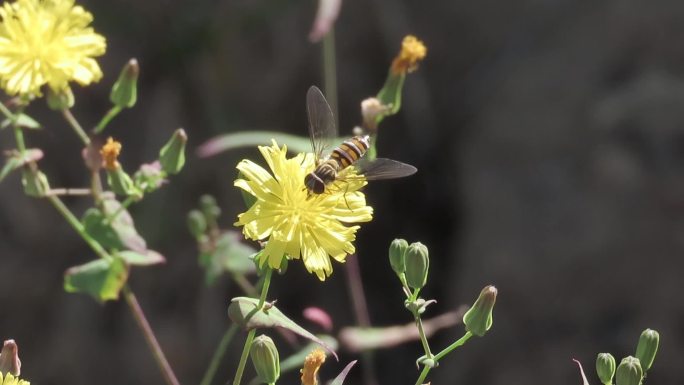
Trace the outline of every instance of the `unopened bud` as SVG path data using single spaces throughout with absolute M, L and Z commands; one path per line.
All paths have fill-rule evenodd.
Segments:
M 428 275 L 429 263 L 429 257 L 428 248 L 420 242 L 415 242 L 408 246 L 405 255 L 405 275 L 408 286 L 414 289 L 420 289 L 426 284 Z
M 107 181 L 110 188 L 115 194 L 130 196 L 141 196 L 141 192 L 136 187 L 133 181 L 129 175 L 128 175 L 120 166 L 112 170 L 110 169 L 106 169 L 107 177 Z
M 608 385 L 612 384 L 612 380 L 615 373 L 616 367 L 616 362 L 614 357 L 609 353 L 601 353 L 597 355 L 596 364 L 596 371 L 599 378 L 602 383 Z
M 494 286 L 488 285 L 481 292 L 479 296 L 473 305 L 463 316 L 463 322 L 467 331 L 477 336 L 483 336 L 491 328 L 493 321 L 492 313 L 496 300 L 497 290 Z
M 221 213 L 221 210 L 217 203 L 215 198 L 211 195 L 205 194 L 200 197 L 199 205 L 201 210 L 205 216 L 211 220 L 217 220 Z
M 14 340 L 5 340 L 2 349 L 0 352 L 0 379 L 2 374 L 11 374 L 15 376 L 19 376 L 20 374 L 21 362 L 18 356 L 18 347 Z
M 159 160 L 163 170 L 170 174 L 177 174 L 183 168 L 185 161 L 185 148 L 187 141 L 187 135 L 183 129 L 179 129 L 174 132 L 172 137 L 160 151 L 160 156 Z
M 643 378 L 643 373 L 641 365 L 639 359 L 631 356 L 623 358 L 621 362 L 617 368 L 615 377 L 616 381 L 616 385 L 640 385 Z
M 405 273 L 406 268 L 405 257 L 408 247 L 408 242 L 403 239 L 395 239 L 391 244 L 389 248 L 389 256 L 390 264 L 395 273 L 399 276 Z
M 151 192 L 161 187 L 161 186 L 165 181 L 163 173 L 161 171 L 161 167 L 158 161 L 153 162 L 153 163 L 141 165 L 139 170 L 134 175 L 135 185 L 144 192 Z
M 187 221 L 190 232 L 194 237 L 199 239 L 206 232 L 207 226 L 206 219 L 204 215 L 198 210 L 193 210 L 189 212 Z
M 659 334 L 657 331 L 650 329 L 646 329 L 641 333 L 636 350 L 635 356 L 639 359 L 644 372 L 647 372 L 651 367 L 655 358 L 659 345 Z
M 44 173 L 38 170 L 35 170 L 30 167 L 25 167 L 22 173 L 22 183 L 24 191 L 27 195 L 33 197 L 44 197 L 50 189 L 47 177 Z
M 265 335 L 260 335 L 253 340 L 250 350 L 250 357 L 259 378 L 261 382 L 268 384 L 272 384 L 276 382 L 280 375 L 280 370 L 279 353 L 272 339 Z
M 134 106 L 137 100 L 137 84 L 139 73 L 139 67 L 136 59 L 130 59 L 123 68 L 110 93 L 110 101 L 116 106 L 122 108 L 129 108 Z
M 73 93 L 70 87 L 66 87 L 57 91 L 52 89 L 51 87 L 48 87 L 47 98 L 47 104 L 50 109 L 57 111 L 62 111 L 73 107 L 75 102 Z

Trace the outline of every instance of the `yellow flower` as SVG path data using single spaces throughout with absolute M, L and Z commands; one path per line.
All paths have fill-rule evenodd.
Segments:
M 318 385 L 317 374 L 320 368 L 325 361 L 326 357 L 325 352 L 320 349 L 316 349 L 306 356 L 303 369 L 300 370 L 301 376 L 301 381 L 302 385 Z
M 105 54 L 106 44 L 104 37 L 96 33 L 88 26 L 94 17 L 82 7 L 74 5 L 74 0 L 18 0 L 12 3 L 6 2 L 0 8 L 0 86 L 10 95 L 41 96 L 40 88 L 46 84 L 56 93 L 68 87 L 68 82 L 74 81 L 84 86 L 101 79 L 102 73 L 98 64 L 93 58 Z
M 117 160 L 117 159 L 121 151 L 122 145 L 120 142 L 116 141 L 111 137 L 109 137 L 106 143 L 101 147 L 100 153 L 103 159 L 103 164 L 105 169 L 112 171 L 116 170 L 121 166 Z
M 10 373 L 6 373 L 3 377 L 3 372 L 0 372 L 0 385 L 30 385 L 30 382 L 23 380 L 19 379 L 19 378 L 14 376 Z
M 427 49 L 423 42 L 419 40 L 414 36 L 408 35 L 403 39 L 401 51 L 393 61 L 391 69 L 394 74 L 405 74 L 408 72 L 412 72 L 418 68 L 418 62 L 424 59 L 427 53 Z
M 240 214 L 235 225 L 243 227 L 244 236 L 254 240 L 267 240 L 265 248 L 258 256 L 258 263 L 262 266 L 267 262 L 271 268 L 279 268 L 285 255 L 297 259 L 301 257 L 307 270 L 316 274 L 321 281 L 332 273 L 331 257 L 340 262 L 344 262 L 346 255 L 356 252 L 353 243 L 358 226 L 345 226 L 345 223 L 366 222 L 372 220 L 372 208 L 366 205 L 364 193 L 357 191 L 367 183 L 360 177 L 337 180 L 330 185 L 323 194 L 309 194 L 304 184 L 304 177 L 315 168 L 314 154 L 299 154 L 287 160 L 285 145 L 280 149 L 274 140 L 272 146 L 258 148 L 269 166 L 271 173 L 250 160 L 243 160 L 236 166 L 242 176 L 233 184 L 256 198 L 255 203 L 244 213 Z M 350 167 L 341 173 L 354 172 Z

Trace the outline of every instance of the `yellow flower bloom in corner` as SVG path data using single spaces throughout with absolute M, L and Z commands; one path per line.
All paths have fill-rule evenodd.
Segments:
M 427 48 L 421 40 L 412 35 L 408 35 L 403 39 L 401 51 L 394 60 L 391 67 L 392 72 L 396 74 L 405 74 L 408 72 L 412 72 L 417 69 L 418 63 L 424 59 L 427 53 Z
M 316 274 L 321 281 L 333 272 L 330 257 L 343 263 L 347 255 L 356 252 L 353 243 L 358 226 L 345 226 L 349 223 L 366 222 L 372 220 L 372 208 L 366 205 L 364 194 L 358 190 L 366 184 L 364 178 L 350 178 L 333 182 L 324 194 L 309 194 L 304 184 L 304 177 L 315 168 L 314 154 L 299 154 L 290 159 L 286 159 L 286 146 L 280 148 L 274 141 L 272 146 L 258 148 L 269 166 L 270 172 L 250 160 L 243 160 L 236 166 L 242 176 L 233 184 L 256 198 L 256 202 L 244 213 L 240 214 L 235 225 L 242 226 L 244 235 L 251 240 L 268 240 L 257 261 L 261 267 L 267 262 L 271 268 L 279 268 L 285 256 L 297 259 L 301 257 L 307 270 Z
M 0 385 L 30 385 L 30 382 L 23 380 L 19 379 L 19 377 L 14 377 L 11 373 L 7 373 L 3 376 L 3 372 L 0 372 Z
M 94 17 L 82 7 L 74 5 L 74 0 L 18 0 L 11 3 L 5 2 L 0 9 L 0 86 L 10 95 L 41 96 L 40 88 L 46 84 L 57 93 L 66 88 L 71 80 L 84 86 L 100 80 L 102 73 L 98 64 L 93 58 L 104 54 L 106 47 L 105 38 L 88 27 Z
M 303 369 L 300 370 L 301 376 L 301 385 L 317 385 L 318 383 L 317 374 L 320 368 L 325 361 L 326 355 L 324 351 L 320 349 L 316 349 L 306 356 L 304 363 Z

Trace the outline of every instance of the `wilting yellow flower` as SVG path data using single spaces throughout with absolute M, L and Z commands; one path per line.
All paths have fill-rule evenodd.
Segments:
M 279 268 L 286 255 L 292 258 L 302 258 L 307 270 L 316 274 L 321 281 L 332 273 L 331 257 L 340 262 L 344 262 L 346 255 L 356 252 L 353 243 L 358 226 L 345 226 L 345 223 L 366 222 L 372 220 L 372 208 L 366 205 L 364 193 L 357 191 L 367 183 L 363 178 L 357 177 L 333 182 L 323 194 L 310 194 L 304 184 L 304 177 L 315 168 L 314 154 L 299 154 L 290 159 L 286 159 L 286 147 L 279 148 L 274 140 L 272 146 L 258 148 L 269 166 L 270 172 L 250 160 L 243 160 L 236 166 L 242 175 L 234 184 L 256 198 L 256 202 L 244 213 L 240 214 L 235 225 L 243 227 L 244 236 L 254 240 L 267 240 L 265 248 L 258 256 L 258 263 L 262 266 L 267 262 L 271 268 Z
M 318 385 L 317 374 L 320 368 L 325 361 L 326 355 L 324 351 L 320 349 L 316 349 L 306 356 L 303 367 L 300 371 L 301 375 L 301 381 L 302 385 Z
M 0 85 L 9 95 L 41 95 L 40 88 L 46 84 L 57 92 L 67 87 L 70 81 L 75 81 L 83 86 L 99 80 L 103 76 L 99 66 L 93 57 L 103 55 L 107 46 L 104 37 L 96 33 L 88 26 L 94 17 L 82 7 L 74 5 L 74 0 L 18 0 L 11 3 L 6 1 L 0 8 Z
M 393 61 L 391 69 L 394 74 L 404 74 L 416 70 L 420 61 L 424 59 L 427 53 L 427 49 L 423 42 L 419 40 L 414 36 L 408 35 L 403 39 L 401 51 Z
M 3 372 L 0 372 L 0 385 L 30 385 L 29 381 L 22 380 L 17 377 L 13 376 L 11 373 L 7 373 L 3 376 Z
M 108 170 L 113 171 L 119 168 L 121 166 L 117 160 L 122 148 L 122 144 L 111 137 L 109 137 L 106 143 L 102 147 L 100 151 L 103 161 L 104 168 Z

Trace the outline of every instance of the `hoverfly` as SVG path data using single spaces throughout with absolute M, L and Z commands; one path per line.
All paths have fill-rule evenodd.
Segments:
M 331 146 L 331 141 L 337 138 L 337 129 L 332 111 L 327 101 L 320 90 L 315 86 L 311 86 L 307 93 L 307 110 L 309 122 L 309 132 L 316 164 L 316 168 L 305 177 L 304 183 L 310 194 L 322 194 L 328 185 L 338 179 L 338 174 L 343 170 L 352 165 L 357 169 L 358 173 L 363 175 L 366 180 L 376 180 L 400 178 L 414 174 L 417 170 L 415 167 L 398 161 L 384 158 L 377 158 L 371 161 L 362 159 L 370 146 L 370 138 L 368 134 L 354 136 L 335 147 Z

